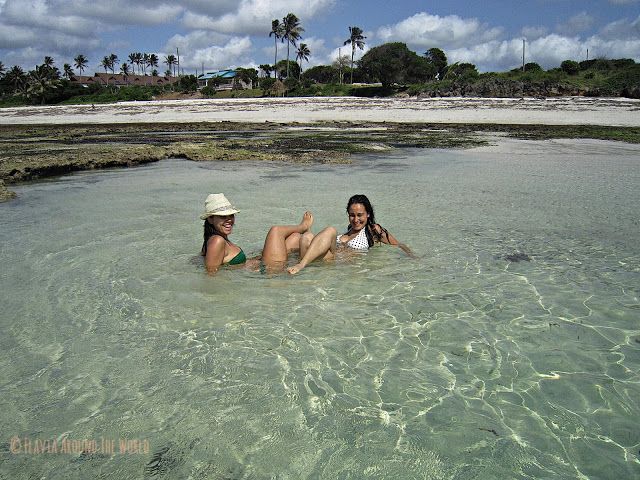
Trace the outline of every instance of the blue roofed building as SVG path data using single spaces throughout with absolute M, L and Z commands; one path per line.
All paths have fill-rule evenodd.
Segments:
M 230 90 L 235 88 L 248 89 L 253 88 L 252 81 L 245 82 L 240 79 L 237 71 L 228 69 L 212 72 L 207 72 L 198 76 L 198 88 L 201 89 L 208 86 L 214 87 L 217 91 L 222 90 Z

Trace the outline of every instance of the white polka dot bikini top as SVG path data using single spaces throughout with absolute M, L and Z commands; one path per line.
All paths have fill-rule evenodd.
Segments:
M 369 246 L 368 241 L 365 230 L 366 227 L 361 229 L 359 233 L 352 239 L 345 243 L 341 242 L 340 238 L 342 237 L 342 234 L 337 235 L 337 245 L 339 246 L 343 245 L 356 250 L 368 250 Z

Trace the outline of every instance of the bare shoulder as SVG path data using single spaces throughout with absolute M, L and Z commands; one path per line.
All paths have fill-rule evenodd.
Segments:
M 223 237 L 222 237 L 218 235 L 212 235 L 207 242 L 207 250 L 220 250 L 221 248 L 223 251 L 226 245 L 226 242 Z

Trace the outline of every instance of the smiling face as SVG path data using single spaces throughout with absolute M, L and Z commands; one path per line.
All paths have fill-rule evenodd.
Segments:
M 213 225 L 214 229 L 225 237 L 231 234 L 235 221 L 235 214 L 222 216 L 220 215 L 214 215 L 207 218 L 208 222 Z
M 348 213 L 349 223 L 353 231 L 359 231 L 366 226 L 369 216 L 364 205 L 360 203 L 355 203 L 350 205 L 348 209 Z

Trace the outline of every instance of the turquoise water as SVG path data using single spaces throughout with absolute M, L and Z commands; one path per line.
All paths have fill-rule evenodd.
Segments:
M 0 296 L 0 478 L 325 478 L 480 478 L 637 478 L 640 474 L 640 228 L 640 146 L 590 141 L 529 142 L 501 140 L 497 147 L 458 151 L 409 150 L 387 157 L 355 157 L 353 165 L 335 166 L 169 161 L 134 169 L 83 173 L 18 187 L 19 200 L 0 205 Z M 346 226 L 345 202 L 352 193 L 367 193 L 375 206 L 377 220 L 418 254 L 413 260 L 394 248 L 381 246 L 349 263 L 313 265 L 296 277 L 227 269 L 211 279 L 195 256 L 201 246 L 202 226 L 198 217 L 206 194 L 222 191 L 241 209 L 232 238 L 248 253 L 258 253 L 270 224 L 297 222 L 305 209 L 314 211 L 317 225 Z M 35 441 L 96 441 L 98 449 L 52 453 L 34 451 Z M 140 452 L 122 453 L 120 439 L 139 440 Z M 102 442 L 116 442 L 112 452 Z

